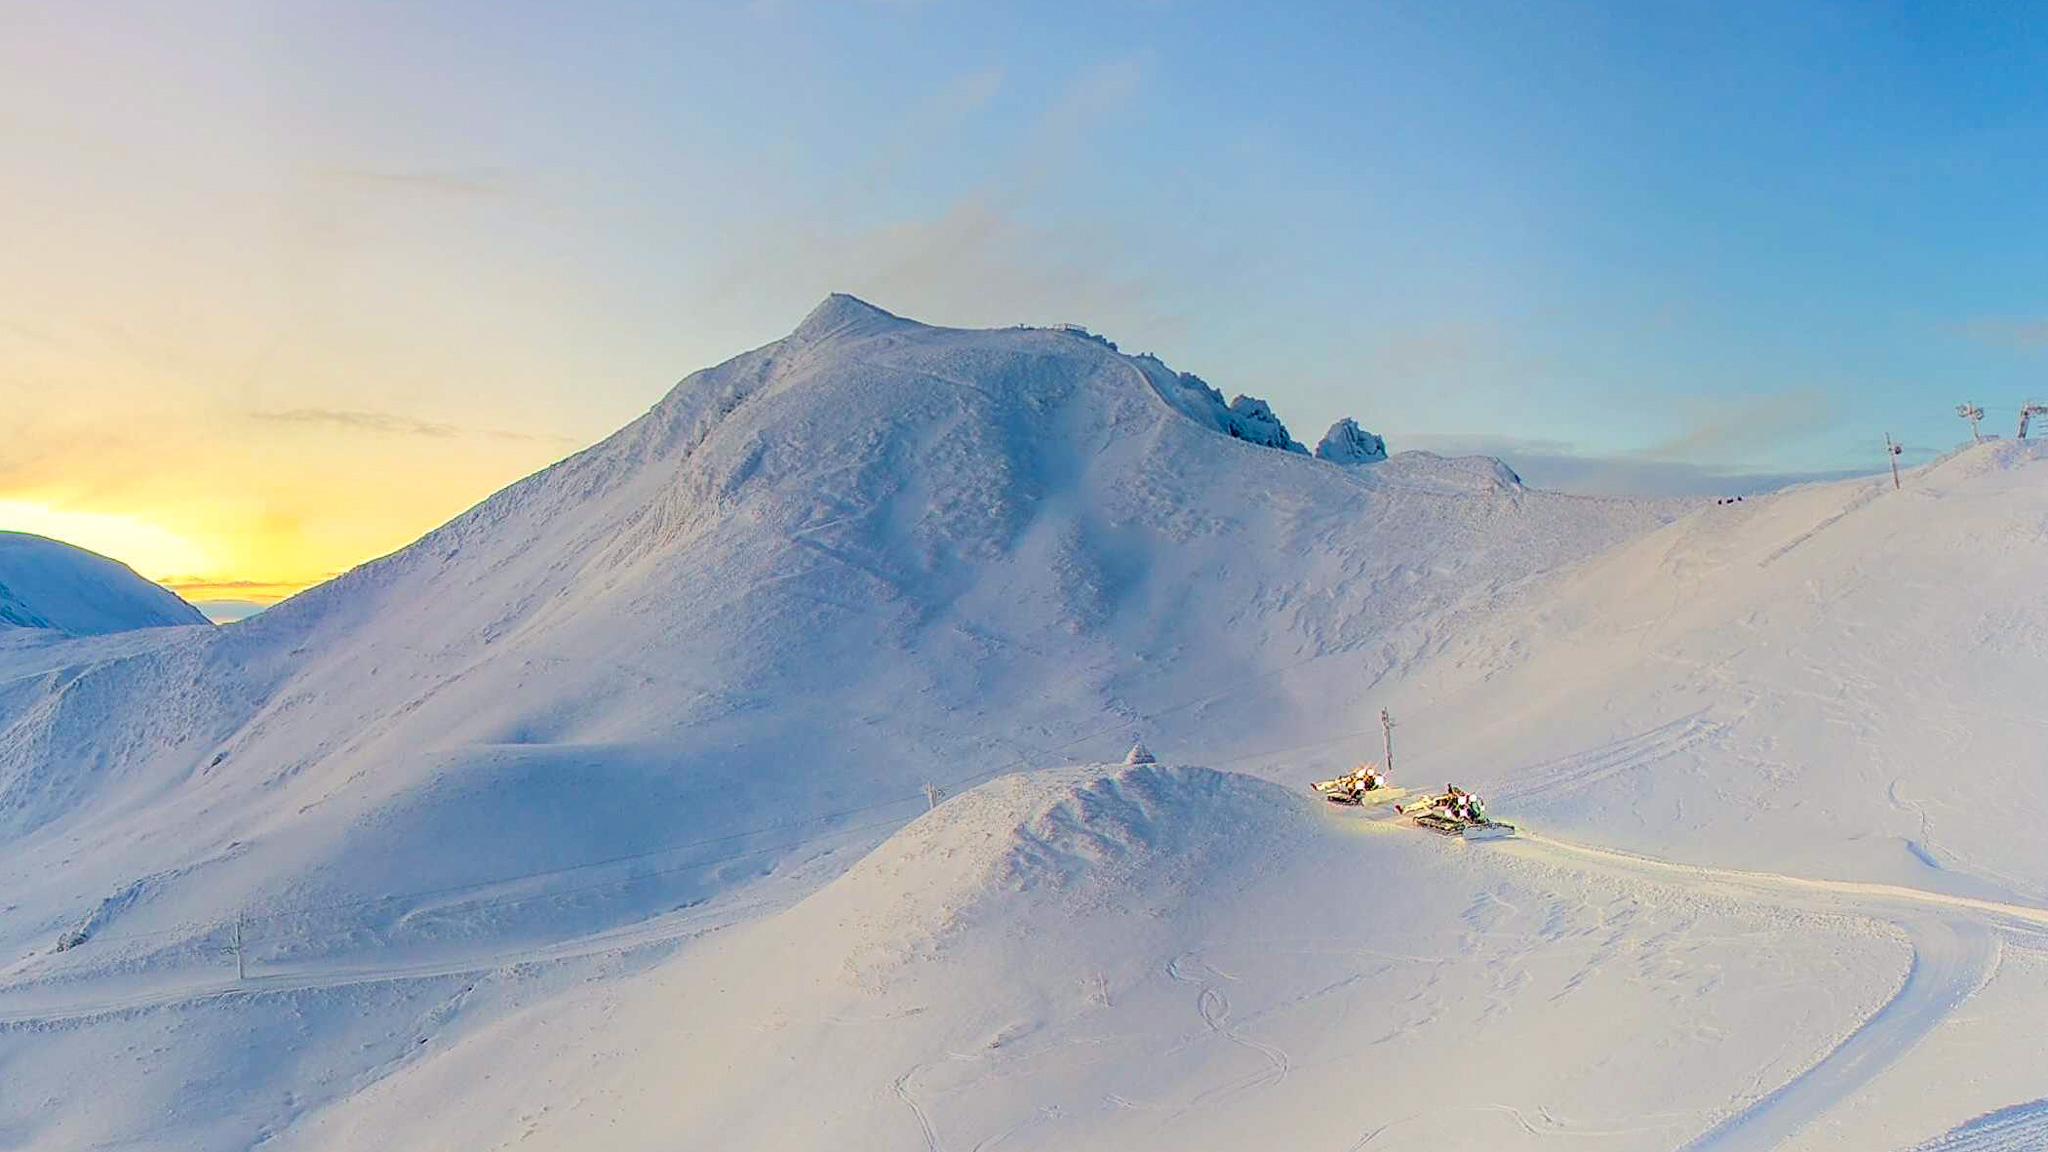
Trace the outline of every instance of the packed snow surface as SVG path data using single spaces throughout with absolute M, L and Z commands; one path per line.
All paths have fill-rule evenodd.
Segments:
M 619 434 L 492 497 L 416 543 L 240 624 L 0 645 L 0 1145 L 49 1148 L 500 1147 L 1661 1149 L 1999 1147 L 2038 1129 L 2047 1003 L 2048 864 L 2027 838 L 2048 812 L 2040 685 L 2048 682 L 2048 452 L 2022 443 L 1977 447 L 1890 483 L 1821 484 L 1731 506 L 1578 498 L 1528 489 L 1499 461 L 1402 452 L 1363 469 L 1309 457 L 1266 408 L 1080 331 L 935 329 L 835 295 L 787 338 L 692 376 Z M 1305 787 L 1380 751 L 1379 707 L 1394 712 L 1397 785 L 1474 784 L 1526 834 L 1484 845 L 1425 834 L 1383 809 L 1333 810 Z
M 109 633 L 141 628 L 208 623 L 204 615 L 170 591 L 143 578 L 122 563 L 63 542 L 32 534 L 0 530 L 0 635 L 11 629 L 49 630 L 75 636 Z

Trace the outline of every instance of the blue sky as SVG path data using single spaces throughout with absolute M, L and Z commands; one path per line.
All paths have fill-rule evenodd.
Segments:
M 0 449 L 0 503 L 137 517 L 189 539 L 235 519 L 335 556 L 401 544 L 418 526 L 364 520 L 381 475 L 407 474 L 438 497 L 400 502 L 435 517 L 632 418 L 683 373 L 780 335 L 832 289 L 938 324 L 1079 321 L 1233 391 L 1265 396 L 1305 441 L 1346 413 L 1400 447 L 1490 448 L 1532 475 L 1586 487 L 1720 487 L 1715 471 L 1780 475 L 1879 466 L 1886 431 L 1924 457 L 1965 435 L 1953 405 L 1972 398 L 2008 433 L 2021 398 L 2048 393 L 2048 11 L 2022 4 L 1229 4 L 1171 0 L 1032 5 L 936 0 L 650 4 L 219 2 L 188 6 L 0 0 L 0 128 L 10 140 L 0 350 L 16 367 L 0 383 L 31 433 Z M 318 484 L 279 481 L 278 460 L 308 462 Z M 366 485 L 345 509 L 322 492 Z

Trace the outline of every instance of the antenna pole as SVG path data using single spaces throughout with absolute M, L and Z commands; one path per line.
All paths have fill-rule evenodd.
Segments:
M 2027 439 L 2030 419 L 2034 415 L 2048 416 L 2048 404 L 2035 401 L 2026 401 L 2021 404 L 2019 411 L 2019 419 L 2016 438 L 2023 441 Z
M 237 970 L 237 981 L 242 982 L 246 980 L 246 968 L 243 944 L 244 928 L 244 914 L 238 911 L 234 928 L 233 941 Z
M 1380 712 L 1380 718 L 1383 729 L 1384 760 L 1387 774 L 1391 777 L 1394 766 L 1394 757 L 1392 749 L 1391 735 L 1394 724 L 1387 709 L 1383 707 Z
M 1983 408 L 1973 402 L 1966 402 L 1957 406 L 1957 414 L 1968 421 L 1972 427 L 1973 442 L 1980 444 L 1984 442 L 1979 426 L 1979 422 L 1984 414 Z

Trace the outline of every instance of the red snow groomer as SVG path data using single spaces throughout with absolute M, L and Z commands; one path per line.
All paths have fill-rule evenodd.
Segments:
M 1417 826 L 1445 835 L 1460 836 L 1467 839 L 1488 839 L 1514 836 L 1519 830 L 1513 823 L 1491 818 L 1479 796 L 1453 784 L 1447 786 L 1447 792 L 1423 797 L 1400 808 L 1402 814 L 1412 819 Z
M 1385 803 L 1396 800 L 1408 794 L 1407 789 L 1393 788 L 1378 764 L 1362 763 L 1346 774 L 1333 778 L 1314 782 L 1311 787 L 1331 803 L 1350 806 Z

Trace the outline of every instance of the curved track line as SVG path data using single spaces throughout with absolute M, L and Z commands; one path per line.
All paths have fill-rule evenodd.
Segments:
M 1524 843 L 1609 862 L 1640 871 L 1648 870 L 1722 881 L 1758 889 L 1774 889 L 1845 896 L 1868 903 L 1895 902 L 1983 913 L 2009 921 L 2048 929 L 2048 909 L 1965 896 L 1956 896 L 1913 887 L 1881 883 L 1806 878 L 1775 873 L 1679 863 L 1566 841 L 1523 831 L 1516 839 L 1498 843 L 1508 846 Z
M 893 1081 L 891 1085 L 892 1094 L 908 1107 L 915 1116 L 925 1149 L 929 1152 L 938 1152 L 939 1146 L 935 1130 L 926 1111 L 908 1092 L 907 1083 L 910 1078 L 928 1065 L 920 1064 L 914 1066 Z
M 186 1004 L 236 996 L 335 988 L 350 985 L 484 973 L 523 964 L 563 961 L 684 941 L 744 922 L 737 917 L 773 906 L 773 901 L 756 901 L 680 919 L 663 917 L 546 946 L 491 954 L 462 956 L 440 961 L 307 972 L 299 971 L 179 984 L 125 996 L 82 1000 L 0 1011 L 0 1026 L 67 1022 L 133 1010 Z
M 1996 939 L 1981 923 L 1930 921 L 1906 925 L 1916 951 L 1909 975 L 1896 995 L 1811 1068 L 1685 1145 L 1680 1152 L 1766 1152 L 1870 1082 L 1925 1036 L 1987 980 L 1999 954 Z
M 1905 929 L 1915 953 L 1907 978 L 1890 1000 L 1811 1067 L 1692 1140 L 1680 1152 L 1764 1152 L 1838 1105 L 1899 1059 L 1990 978 L 2002 947 L 1994 928 L 2035 935 L 2048 926 L 2048 909 L 1935 892 L 1893 884 L 1803 878 L 1767 872 L 1681 864 L 1526 833 L 1523 838 L 1538 853 L 1575 856 L 1636 874 L 1670 874 L 1732 886 L 1794 905 L 1829 911 L 1849 911 L 1887 920 Z

